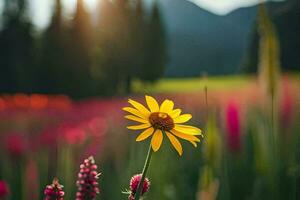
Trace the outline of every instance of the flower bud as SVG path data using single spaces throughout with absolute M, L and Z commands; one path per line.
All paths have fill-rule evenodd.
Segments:
M 139 174 L 135 175 L 131 178 L 130 183 L 130 189 L 131 193 L 128 198 L 130 200 L 134 200 L 134 196 L 136 192 L 138 187 L 141 180 L 142 174 Z M 145 193 L 149 191 L 150 186 L 150 182 L 148 178 L 145 178 L 142 189 L 141 194 L 141 196 L 145 194 Z
M 97 194 L 99 194 L 100 190 L 98 186 L 98 177 L 97 166 L 93 157 L 92 156 L 87 159 L 84 160 L 83 164 L 80 165 L 80 170 L 78 174 L 78 179 L 76 183 L 78 188 L 78 190 L 76 194 L 76 200 L 92 200 L 96 199 Z
M 64 194 L 65 194 L 62 188 L 63 188 L 63 186 L 59 184 L 59 182 L 57 178 L 55 178 L 54 177 L 53 182 L 51 185 L 47 185 L 44 191 L 45 196 L 44 200 L 63 200 Z

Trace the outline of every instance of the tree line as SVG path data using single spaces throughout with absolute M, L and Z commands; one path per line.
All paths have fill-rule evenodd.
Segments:
M 84 0 L 77 0 L 76 9 L 71 19 L 65 19 L 61 0 L 56 0 L 51 20 L 47 28 L 40 34 L 35 34 L 33 25 L 29 18 L 28 0 L 6 0 L 4 4 L 4 10 L 2 14 L 2 27 L 0 33 L 0 93 L 13 93 L 20 92 L 31 93 L 64 94 L 77 98 L 99 95 L 110 95 L 130 93 L 132 86 L 132 80 L 137 79 L 147 82 L 154 82 L 163 75 L 167 59 L 166 44 L 166 36 L 162 17 L 157 0 L 153 4 L 151 8 L 146 10 L 142 0 L 102 0 L 97 15 L 96 23 L 92 23 L 91 14 L 85 9 Z

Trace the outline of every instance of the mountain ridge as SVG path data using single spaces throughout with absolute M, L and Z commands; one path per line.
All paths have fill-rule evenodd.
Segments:
M 168 41 L 167 46 L 169 54 L 169 61 L 164 75 L 169 77 L 192 76 L 199 76 L 202 74 L 234 74 L 241 71 L 241 65 L 246 55 L 251 37 L 254 30 L 257 5 L 249 7 L 243 7 L 235 10 L 226 15 L 218 15 L 213 13 L 198 6 L 191 2 L 183 0 L 159 0 L 167 34 Z M 282 3 L 278 2 L 268 2 L 268 6 L 275 7 Z

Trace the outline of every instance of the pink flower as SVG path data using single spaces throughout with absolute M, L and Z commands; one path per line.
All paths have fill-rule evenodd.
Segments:
M 6 182 L 2 180 L 0 180 L 0 198 L 5 198 L 9 193 L 9 188 Z
M 85 141 L 86 137 L 86 135 L 85 131 L 79 128 L 75 127 L 76 128 L 70 128 L 65 130 L 64 134 L 65 140 L 68 144 L 74 145 L 77 144 L 81 144 Z
M 227 105 L 226 112 L 226 125 L 228 137 L 227 139 L 228 141 L 229 148 L 232 152 L 236 152 L 240 150 L 241 146 L 241 133 L 240 122 L 240 118 L 239 113 L 240 115 L 240 110 L 238 106 L 235 102 L 231 102 Z
M 92 135 L 96 137 L 100 137 L 104 135 L 106 133 L 107 129 L 107 123 L 106 119 L 99 117 L 94 117 L 96 118 L 92 118 L 88 123 L 88 127 L 91 134 Z
M 134 200 L 134 196 L 137 190 L 139 184 L 141 180 L 142 174 L 139 174 L 135 175 L 131 178 L 130 183 L 130 190 L 131 192 L 128 198 L 130 200 Z M 141 194 L 141 196 L 145 194 L 145 193 L 149 191 L 150 186 L 150 182 L 148 178 L 145 178 L 142 189 Z
M 38 140 L 37 142 L 39 147 L 44 147 L 46 146 L 51 148 L 54 149 L 59 139 L 59 133 L 57 129 L 58 128 L 53 127 L 43 130 L 39 135 Z
M 291 93 L 292 93 L 289 85 L 289 81 L 287 77 L 286 76 L 283 80 L 282 89 L 282 93 L 280 105 L 280 121 L 283 128 L 288 128 L 291 122 L 293 114 L 293 97 Z M 285 130 L 284 132 L 286 132 Z
M 53 182 L 51 185 L 47 185 L 44 191 L 45 196 L 44 200 L 63 200 L 64 194 L 65 194 L 62 188 L 63 188 L 63 186 L 59 184 L 59 182 L 57 178 L 55 178 L 54 177 Z
M 23 155 L 26 149 L 26 143 L 25 139 L 22 135 L 18 134 L 11 134 L 6 137 L 5 144 L 6 149 L 11 156 L 15 156 L 18 157 Z
M 78 188 L 78 192 L 76 194 L 76 200 L 92 200 L 96 199 L 97 193 L 98 195 L 100 191 L 99 189 L 97 180 L 99 175 L 97 171 L 97 166 L 93 157 L 91 155 L 89 158 L 84 160 L 83 164 L 80 165 L 80 171 L 78 174 L 78 179 L 76 183 Z

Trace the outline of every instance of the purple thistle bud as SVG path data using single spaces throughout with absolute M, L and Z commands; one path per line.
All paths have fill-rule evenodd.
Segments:
M 97 193 L 98 195 L 100 191 L 98 185 L 98 181 L 97 183 L 98 177 L 97 166 L 93 157 L 91 155 L 89 158 L 84 160 L 83 164 L 80 165 L 80 170 L 78 174 L 78 179 L 76 183 L 78 188 L 78 190 L 76 194 L 76 200 L 92 200 L 96 199 Z
M 134 196 L 137 190 L 139 184 L 141 180 L 142 174 L 139 174 L 135 175 L 131 178 L 130 183 L 130 189 L 131 193 L 128 198 L 130 200 L 134 200 Z M 145 194 L 145 193 L 149 191 L 150 186 L 150 182 L 148 178 L 145 178 L 142 189 L 141 194 L 141 196 Z
M 63 188 L 63 186 L 59 184 L 59 182 L 57 178 L 55 178 L 54 177 L 53 182 L 51 185 L 47 185 L 44 191 L 45 196 L 44 200 L 63 200 L 63 197 L 65 193 L 64 192 L 62 188 Z

